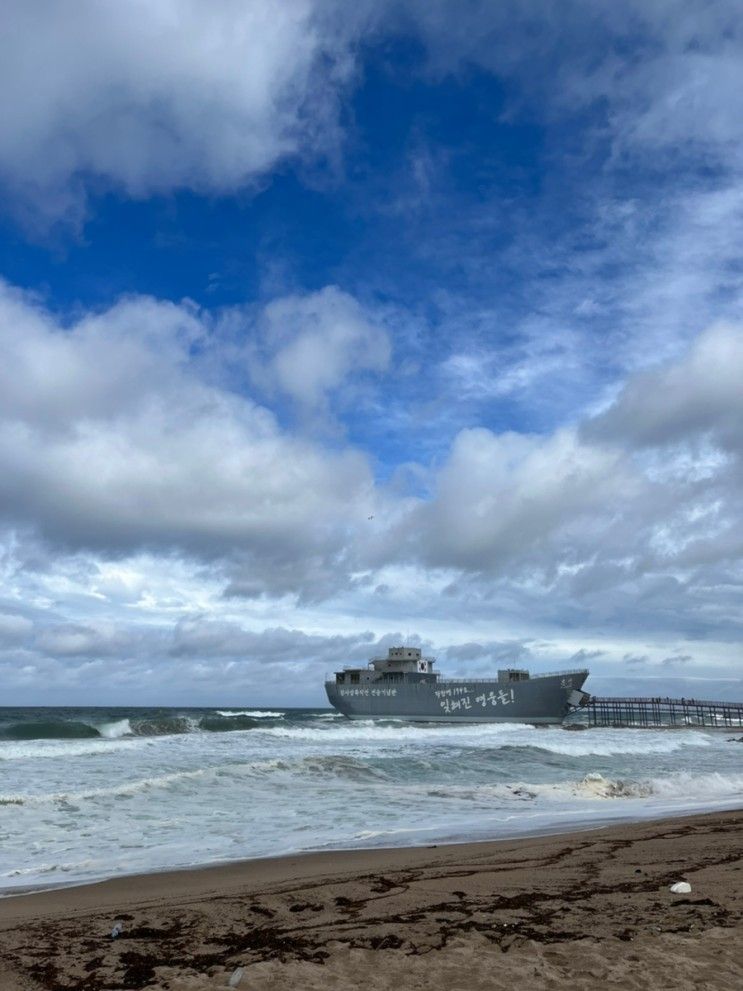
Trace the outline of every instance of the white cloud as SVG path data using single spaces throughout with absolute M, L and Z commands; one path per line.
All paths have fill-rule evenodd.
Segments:
M 24 639 L 31 631 L 33 627 L 32 623 L 28 618 L 18 614 L 12 613 L 0 612 L 0 643 L 4 647 L 8 645 Z
M 631 378 L 608 410 L 577 428 L 563 428 L 541 435 L 468 428 L 459 432 L 443 463 L 419 465 L 426 496 L 402 497 L 375 482 L 364 454 L 336 442 L 325 446 L 281 428 L 272 414 L 238 390 L 234 368 L 221 384 L 217 365 L 197 356 L 210 353 L 218 325 L 193 307 L 133 297 L 65 328 L 36 301 L 6 288 L 0 302 L 0 343 L 11 361 L 0 369 L 0 511 L 6 529 L 0 559 L 8 599 L 0 611 L 13 615 L 15 602 L 46 611 L 70 604 L 53 622 L 62 654 L 87 647 L 81 628 L 99 631 L 101 653 L 112 617 L 149 615 L 154 625 L 170 625 L 194 611 L 228 624 L 250 614 L 254 628 L 277 625 L 355 628 L 350 616 L 374 616 L 376 625 L 414 620 L 444 632 L 456 623 L 478 624 L 498 610 L 505 617 L 486 639 L 503 642 L 566 621 L 587 628 L 628 628 L 666 635 L 680 624 L 687 635 L 732 639 L 740 627 L 735 604 L 741 581 L 741 410 L 738 383 L 743 372 L 739 329 L 729 324 L 712 327 L 681 358 Z M 271 311 L 279 342 L 317 331 L 292 322 L 303 301 L 293 296 L 287 304 L 288 328 L 282 331 L 280 303 Z M 354 347 L 370 327 L 350 298 L 334 290 L 328 297 L 359 318 Z M 335 364 L 334 390 L 358 369 Z M 314 314 L 328 295 L 309 296 L 307 311 Z M 318 348 L 327 352 L 327 337 L 320 334 Z
M 389 337 L 385 329 L 374 322 L 353 297 L 332 285 L 312 294 L 286 297 L 267 304 L 262 316 L 262 358 L 254 362 L 253 373 L 256 380 L 285 394 L 306 410 L 323 410 L 330 395 L 346 383 L 350 377 L 365 372 L 383 372 L 388 366 L 391 350 Z
M 192 0 L 135 0 L 121 5 L 82 0 L 76 3 L 9 0 L 3 6 L 0 52 L 0 82 L 6 111 L 0 129 L 0 174 L 26 210 L 55 218 L 79 212 L 84 186 L 100 180 L 136 197 L 183 188 L 221 192 L 250 184 L 287 155 L 310 156 L 332 150 L 337 141 L 336 95 L 353 69 L 343 29 L 350 19 L 339 11 L 331 18 L 322 0 L 299 0 L 278 6 L 265 0 L 214 0 L 206 5 Z
M 608 411 L 590 424 L 587 432 L 593 436 L 616 437 L 621 441 L 644 446 L 659 446 L 698 439 L 700 435 L 713 434 L 716 443 L 723 448 L 740 449 L 743 442 L 743 329 L 740 325 L 718 324 L 701 333 L 682 360 L 634 376 Z
M 59 548 L 96 550 L 103 554 L 127 554 L 139 548 L 174 550 L 206 559 L 240 559 L 242 571 L 256 569 L 260 584 L 271 586 L 271 573 L 290 590 L 303 585 L 300 561 L 312 572 L 332 570 L 344 550 L 345 528 L 369 515 L 374 486 L 364 455 L 350 448 L 332 451 L 282 431 L 271 413 L 248 398 L 200 378 L 198 362 L 188 366 L 190 344 L 207 339 L 212 327 L 191 305 L 176 306 L 147 299 L 130 299 L 65 329 L 36 304 L 8 290 L 0 307 L 0 342 L 9 359 L 0 373 L 5 388 L 0 390 L 0 508 L 6 522 L 32 528 Z
M 35 648 L 45 654 L 55 657 L 95 657 L 119 655 L 126 652 L 128 638 L 123 631 L 117 632 L 114 628 L 97 629 L 82 625 L 67 624 L 56 626 L 51 626 L 41 631 L 34 644 Z
M 67 432 L 80 422 L 111 421 L 138 404 L 165 392 L 176 391 L 183 377 L 191 345 L 207 336 L 208 327 L 192 304 L 178 305 L 145 297 L 126 297 L 102 313 L 85 315 L 71 328 L 66 328 L 36 298 L 0 282 L 0 340 L 4 359 L 0 364 L 0 416 L 6 421 L 21 422 L 46 431 Z
M 497 435 L 483 428 L 462 431 L 455 441 L 449 458 L 437 476 L 435 498 L 416 512 L 417 522 L 423 532 L 421 551 L 425 561 L 440 566 L 500 572 L 535 557 L 543 561 L 556 553 L 555 540 L 565 542 L 560 552 L 569 556 L 573 530 L 599 530 L 604 523 L 606 510 L 618 496 L 630 498 L 635 483 L 616 453 L 598 446 L 582 444 L 573 431 L 562 430 L 547 438 L 509 433 Z

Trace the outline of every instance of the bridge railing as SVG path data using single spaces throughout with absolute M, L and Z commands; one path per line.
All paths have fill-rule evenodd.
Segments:
M 601 704 L 655 704 L 693 707 L 702 706 L 724 708 L 743 708 L 743 702 L 738 702 L 689 698 L 676 698 L 659 696 L 655 697 L 611 697 L 591 696 L 591 703 Z
M 586 722 L 594 726 L 631 727 L 653 727 L 704 726 L 710 728 L 743 728 L 743 703 L 655 696 L 657 697 L 591 697 L 581 711 L 580 722 Z

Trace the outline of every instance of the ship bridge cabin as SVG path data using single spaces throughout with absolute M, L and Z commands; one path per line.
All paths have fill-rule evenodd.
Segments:
M 342 672 L 336 672 L 335 678 L 336 684 L 348 684 L 391 683 L 405 681 L 436 682 L 439 673 L 433 671 L 434 658 L 423 657 L 420 649 L 411 647 L 394 647 L 388 649 L 387 657 L 371 659 L 366 668 L 345 667 Z
M 432 668 L 436 659 L 422 656 L 420 648 L 402 646 L 389 648 L 386 657 L 372 658 L 365 668 L 347 666 L 341 671 L 335 673 L 335 684 L 340 685 L 367 685 L 374 683 L 385 685 L 397 682 L 439 683 L 439 673 Z M 497 684 L 530 681 L 530 672 L 524 669 L 509 668 L 498 671 Z M 442 680 L 439 684 L 495 684 L 497 679 L 487 678 L 474 678 L 466 681 Z

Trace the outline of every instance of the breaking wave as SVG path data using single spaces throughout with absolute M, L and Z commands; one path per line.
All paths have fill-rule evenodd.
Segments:
M 455 785 L 425 789 L 428 796 L 443 799 L 484 803 L 495 801 L 513 801 L 530 802 L 540 800 L 556 801 L 569 804 L 575 800 L 611 800 L 655 798 L 681 802 L 699 802 L 721 800 L 743 796 L 743 774 L 726 775 L 717 773 L 701 775 L 679 772 L 665 776 L 636 779 L 611 778 L 597 772 L 592 772 L 579 779 L 548 783 L 519 782 L 488 785 Z
M 99 722 L 68 719 L 41 719 L 0 725 L 0 741 L 89 740 L 114 740 L 133 737 L 151 737 L 177 735 L 198 732 L 224 732 L 253 729 L 264 724 L 264 720 L 284 718 L 284 712 L 254 710 L 216 711 L 200 715 L 168 715 L 137 718 L 133 716 L 119 719 Z
M 41 721 L 14 724 L 10 724 L 0 729 L 0 738 L 10 740 L 34 740 L 57 739 L 61 740 L 70 739 L 100 738 L 101 734 L 96 727 L 84 722 L 53 720 Z
M 386 780 L 387 776 L 383 771 L 372 767 L 363 761 L 341 756 L 311 756 L 292 760 L 269 759 L 235 762 L 210 767 L 179 771 L 122 782 L 110 786 L 71 791 L 40 793 L 16 793 L 0 794 L 0 806 L 14 806 L 55 804 L 61 807 L 76 805 L 87 801 L 112 798 L 116 799 L 176 788 L 193 782 L 199 785 L 218 783 L 222 779 L 235 779 L 266 778 L 275 775 L 285 775 L 336 778 L 343 778 L 357 782 Z
M 499 740 L 524 732 L 530 735 L 538 731 L 532 725 L 513 723 L 498 723 L 474 725 L 443 725 L 439 723 L 413 723 L 402 720 L 348 720 L 341 717 L 344 721 L 333 724 L 332 720 L 314 725 L 281 725 L 261 728 L 264 735 L 282 739 L 306 742 L 321 742 L 354 743 L 358 744 L 388 741 L 392 743 L 412 742 L 431 743 L 440 741 L 450 745 L 494 744 L 500 745 Z
M 601 733 L 571 733 L 559 728 L 537 728 L 530 724 L 507 723 L 452 725 L 411 723 L 401 720 L 348 720 L 336 712 L 300 710 L 215 709 L 189 712 L 124 713 L 118 718 L 54 718 L 0 723 L 0 761 L 18 756 L 53 756 L 40 744 L 51 741 L 66 742 L 66 746 L 89 744 L 93 754 L 105 743 L 131 745 L 134 740 L 190 734 L 214 734 L 250 731 L 266 741 L 274 740 L 286 744 L 349 747 L 415 745 L 438 746 L 495 751 L 543 760 L 545 754 L 574 759 L 655 754 L 668 755 L 689 747 L 709 748 L 711 741 L 709 734 L 691 729 L 683 732 L 636 730 L 617 730 Z M 20 745 L 25 742 L 31 747 L 28 754 Z M 9 745 L 13 742 L 20 744 L 17 750 Z
M 687 731 L 682 735 L 667 731 L 654 732 L 646 730 L 612 730 L 611 734 L 600 737 L 582 733 L 578 739 L 575 734 L 565 732 L 558 729 L 540 737 L 537 742 L 530 740 L 526 746 L 535 751 L 540 751 L 570 757 L 641 755 L 651 752 L 661 754 L 670 754 L 689 746 L 710 747 L 710 737 L 701 732 Z M 520 746 L 512 749 L 524 749 Z
M 285 714 L 283 711 L 251 710 L 216 710 L 216 714 L 222 717 L 226 717 L 230 718 L 243 716 L 255 719 L 274 718 L 283 718 Z
M 595 772 L 563 781 L 545 781 L 513 780 L 509 782 L 460 784 L 448 783 L 416 783 L 415 778 L 404 782 L 396 778 L 394 767 L 349 755 L 315 754 L 282 759 L 276 757 L 253 760 L 234 760 L 216 765 L 158 774 L 98 787 L 43 793 L 8 792 L 0 795 L 0 806 L 49 805 L 68 810 L 85 802 L 127 798 L 165 791 L 189 792 L 236 787 L 241 791 L 244 783 L 261 780 L 282 788 L 316 779 L 321 788 L 335 781 L 340 785 L 373 785 L 383 790 L 377 792 L 380 800 L 405 801 L 434 800 L 442 805 L 472 803 L 483 809 L 503 807 L 515 803 L 570 807 L 588 807 L 595 802 L 638 800 L 644 799 L 676 805 L 694 805 L 743 798 L 743 774 L 673 772 L 662 777 L 618 777 Z
M 114 722 L 102 724 L 98 731 L 100 736 L 109 739 L 116 739 L 133 734 L 133 732 L 129 719 L 123 719 Z

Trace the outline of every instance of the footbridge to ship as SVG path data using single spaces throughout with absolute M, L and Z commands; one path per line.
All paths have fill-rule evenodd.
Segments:
M 725 729 L 743 729 L 743 702 L 722 702 L 682 698 L 642 697 L 592 697 L 581 708 L 581 723 L 587 721 L 589 726 L 663 728 L 696 726 Z

